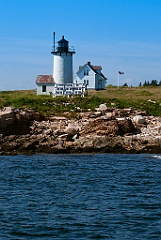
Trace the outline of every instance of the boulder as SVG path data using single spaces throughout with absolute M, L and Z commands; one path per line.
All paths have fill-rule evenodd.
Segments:
M 58 129 L 54 131 L 54 135 L 56 136 L 60 136 L 66 134 L 64 130 L 63 130 Z
M 96 119 L 92 121 L 91 121 L 85 125 L 81 132 L 80 131 L 81 136 L 84 135 L 94 134 L 101 135 L 108 135 L 112 134 L 113 135 L 117 134 L 119 129 L 118 126 L 117 122 L 113 120 L 111 121 L 110 121 L 107 119 Z
M 121 121 L 113 120 L 109 121 L 108 119 L 98 119 L 91 121 L 85 126 L 84 127 L 80 133 L 82 135 L 80 136 L 85 135 L 93 134 L 102 135 L 108 135 L 112 136 L 119 135 L 123 135 L 127 133 L 132 133 L 136 132 L 136 127 L 135 129 L 134 125 L 130 119 L 125 119 Z
M 0 110 L 0 134 L 9 135 L 24 135 L 29 133 L 30 131 L 30 121 L 32 120 L 32 116 L 28 112 L 22 111 L 18 109 L 7 107 L 8 108 L 4 108 L 1 112 Z
M 106 112 L 105 117 L 106 115 L 106 118 L 110 120 L 115 119 L 115 112 Z
M 132 119 L 127 119 L 125 118 L 124 120 L 120 121 L 118 121 L 119 131 L 119 135 L 122 135 L 134 133 L 138 131 L 137 128 L 136 129 L 134 125 L 131 120 Z
M 65 131 L 66 133 L 71 135 L 72 136 L 76 135 L 78 133 L 79 129 L 76 125 L 69 124 L 65 129 Z
M 99 110 L 104 113 L 107 109 L 107 108 L 106 104 L 100 104 L 99 106 Z
M 1 111 L 0 112 L 0 130 L 7 127 L 8 125 L 12 124 L 15 119 L 15 115 L 12 108 L 8 107 L 6 108 L 5 108 Z
M 87 116 L 90 118 L 96 118 L 101 116 L 103 114 L 99 111 L 95 111 L 97 112 L 92 112 Z
M 146 124 L 146 119 L 141 115 L 137 115 L 133 117 L 133 120 L 136 125 L 145 124 Z

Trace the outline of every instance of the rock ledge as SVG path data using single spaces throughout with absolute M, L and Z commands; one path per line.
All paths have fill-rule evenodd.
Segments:
M 126 111 L 126 117 L 122 117 L 118 109 L 109 110 L 102 105 L 93 113 L 81 113 L 79 120 L 75 119 L 68 119 L 64 117 L 52 117 L 45 121 L 41 121 L 38 113 L 30 110 L 23 111 L 19 109 L 8 108 L 4 109 L 0 112 L 0 154 L 3 155 L 29 154 L 42 153 L 119 153 L 161 153 L 161 118 L 159 117 L 147 116 L 139 112 L 138 114 L 130 109 L 124 109 L 124 116 Z

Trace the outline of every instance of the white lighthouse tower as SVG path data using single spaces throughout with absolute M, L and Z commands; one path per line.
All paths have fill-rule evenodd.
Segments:
M 57 46 L 55 46 L 55 32 L 54 34 L 54 45 L 51 52 L 54 56 L 53 73 L 53 77 L 56 84 L 62 84 L 73 83 L 73 55 L 75 52 L 74 47 L 69 47 L 69 43 L 66 39 L 65 40 L 63 35 L 62 38 L 59 42 L 58 40 Z

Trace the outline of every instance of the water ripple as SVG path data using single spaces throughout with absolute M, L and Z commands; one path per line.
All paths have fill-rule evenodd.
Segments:
M 46 240 L 51 239 L 76 239 L 80 240 L 93 239 L 127 240 L 154 239 L 159 240 L 161 235 L 161 193 L 160 189 L 161 179 L 161 166 L 160 155 L 146 155 L 94 154 L 86 154 L 78 155 L 43 155 L 25 156 L 21 155 L 17 156 L 0 156 L 0 217 L 1 221 L 0 228 L 0 240 L 20 240 L 41 239 Z

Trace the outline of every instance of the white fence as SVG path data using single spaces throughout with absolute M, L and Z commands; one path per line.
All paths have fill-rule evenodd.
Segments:
M 50 94 L 54 97 L 59 96 L 68 96 L 79 95 L 83 97 L 86 95 L 87 95 L 87 86 L 84 84 L 76 84 L 68 83 L 66 84 L 56 84 L 54 88 L 54 91 Z

